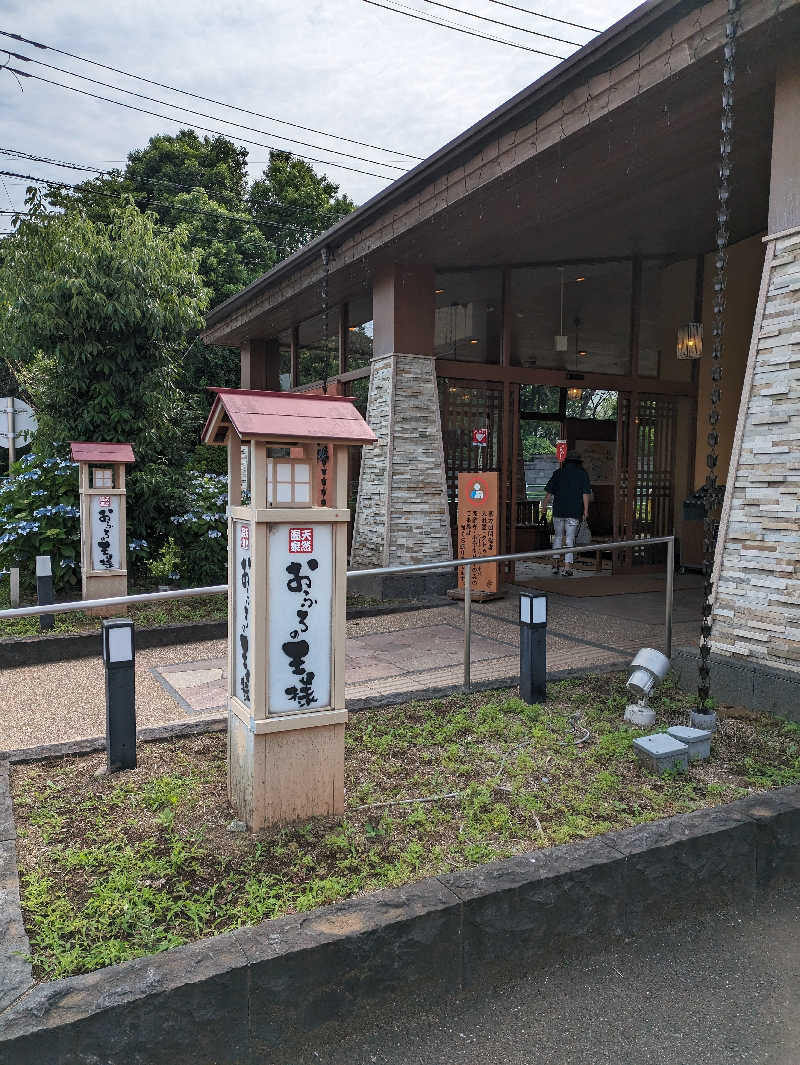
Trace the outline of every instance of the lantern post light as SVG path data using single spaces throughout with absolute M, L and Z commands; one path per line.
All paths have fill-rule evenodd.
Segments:
M 136 768 L 135 665 L 134 623 L 126 618 L 115 618 L 102 621 L 102 647 L 106 686 L 106 745 L 109 773 Z
M 520 693 L 522 700 L 530 705 L 544 702 L 546 698 L 546 650 L 547 598 L 546 594 L 522 592 L 520 596 Z
M 95 442 L 72 442 L 70 446 L 71 458 L 79 464 L 82 592 L 83 600 L 127 596 L 126 466 L 135 462 L 131 444 Z M 124 611 L 123 608 L 95 608 L 89 612 L 100 615 Z
M 376 438 L 349 398 L 251 390 L 215 389 L 216 396 L 202 436 L 203 443 L 228 446 L 228 511 L 228 787 L 230 802 L 250 830 L 310 817 L 340 815 L 344 808 L 344 729 L 347 718 L 344 695 L 348 469 L 349 447 L 372 443 Z M 249 451 L 250 503 L 242 506 L 241 447 Z

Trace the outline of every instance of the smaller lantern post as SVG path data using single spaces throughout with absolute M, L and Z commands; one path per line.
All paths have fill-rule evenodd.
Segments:
M 135 461 L 131 444 L 91 442 L 71 442 L 71 458 L 79 464 L 82 594 L 83 600 L 127 596 L 126 477 L 126 466 Z M 121 608 L 98 608 L 90 612 L 100 615 L 119 614 Z

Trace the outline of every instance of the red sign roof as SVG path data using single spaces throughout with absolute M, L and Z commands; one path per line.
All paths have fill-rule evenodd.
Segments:
M 70 450 L 72 461 L 99 463 L 134 463 L 135 459 L 131 444 L 126 443 L 92 442 L 70 442 Z
M 222 444 L 231 426 L 241 438 L 255 438 L 286 441 L 299 440 L 333 441 L 353 445 L 375 443 L 376 437 L 356 408 L 351 398 L 270 391 L 215 389 L 217 394 L 202 435 L 203 443 Z

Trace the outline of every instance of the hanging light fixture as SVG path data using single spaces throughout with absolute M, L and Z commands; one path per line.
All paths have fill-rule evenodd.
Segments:
M 678 359 L 696 359 L 702 357 L 703 349 L 703 328 L 701 323 L 691 322 L 678 327 L 676 353 Z
M 583 389 L 576 387 L 571 387 L 567 389 L 567 398 L 570 400 L 576 401 L 581 399 L 583 393 Z
M 554 337 L 554 350 L 558 352 L 563 352 L 567 351 L 568 345 L 568 339 L 564 332 L 564 268 L 560 266 L 560 333 Z

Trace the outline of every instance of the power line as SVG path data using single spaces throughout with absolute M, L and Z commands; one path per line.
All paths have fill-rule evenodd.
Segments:
M 306 132 L 328 137 L 358 146 L 372 149 L 421 161 L 422 157 L 398 150 L 388 148 L 310 127 L 228 103 L 171 85 L 64 50 L 54 46 L 28 39 L 18 34 L 0 30 L 0 35 L 5 36 L 40 49 L 51 51 L 94 66 L 196 99 L 297 129 Z
M 93 173 L 99 176 L 112 177 L 119 173 L 121 181 L 128 181 L 132 185 L 147 184 L 189 191 L 201 188 L 208 193 L 204 186 L 195 184 L 191 185 L 176 182 L 166 179 L 142 175 L 135 178 L 127 178 L 123 172 L 103 169 L 87 164 L 79 164 L 23 152 L 19 150 L 0 146 L 0 155 L 7 155 L 17 159 L 22 159 L 73 170 Z M 267 206 L 286 215 L 293 214 L 303 218 L 306 213 L 300 208 L 294 208 L 280 203 L 270 202 Z M 29 175 L 31 180 L 37 180 L 47 184 L 62 185 L 69 188 L 77 188 L 82 186 L 50 180 L 45 177 L 35 179 Z M 261 216 L 251 215 L 256 220 L 269 224 L 269 219 L 265 219 Z M 100 194 L 111 195 L 108 191 Z
M 561 43 L 576 47 L 583 47 L 582 43 L 569 40 L 496 19 L 443 3 L 438 0 L 425 0 L 425 2 L 441 8 L 508 28 Z
M 141 99 L 167 107 L 184 111 L 188 114 L 209 119 L 267 136 L 273 135 L 292 143 L 338 155 L 342 157 L 378 165 L 403 172 L 408 168 L 347 152 L 304 141 L 284 135 L 267 131 L 190 108 L 131 90 L 54 65 L 12 51 L 6 53 L 23 62 L 33 63 L 51 70 Z
M 594 33 L 599 33 L 603 31 L 596 28 L 590 27 L 571 21 L 559 18 L 513 4 L 504 0 L 490 0 L 490 2 L 512 9 L 575 28 L 582 29 Z
M 404 5 L 391 6 L 374 0 L 363 0 L 365 3 L 437 26 L 454 30 L 468 35 L 508 46 L 514 48 L 560 60 L 564 60 L 564 56 L 558 55 L 474 31 L 465 27 L 442 20 L 438 20 L 430 18 L 421 13 L 418 13 L 418 9 L 408 8 Z
M 40 81 L 89 97 L 114 104 L 118 106 L 180 125 L 186 125 L 186 119 L 165 115 L 131 104 L 59 82 L 9 66 L 3 66 L 4 69 L 23 77 Z M 321 159 L 297 153 L 292 153 L 299 158 L 325 166 L 330 166 L 356 173 L 374 177 L 388 181 L 393 179 L 388 175 L 372 172 L 330 160 Z M 234 136 L 216 129 L 191 123 L 196 129 L 241 142 L 276 151 L 287 151 L 283 149 L 238 135 Z
M 241 224 L 252 224 L 257 227 L 264 226 L 277 229 L 296 228 L 308 228 L 308 223 L 299 222 L 287 223 L 249 213 L 226 213 L 226 209 L 220 205 L 219 211 L 161 200 L 153 200 L 147 207 L 163 207 L 180 212 L 210 216 L 225 222 L 237 222 Z M 81 186 L 72 183 L 50 179 L 50 178 L 4 170 L 0 170 L 0 177 L 8 176 L 63 189 L 75 189 Z M 96 189 L 96 194 L 111 199 L 116 199 L 114 192 Z M 271 210 L 284 211 L 283 205 L 271 205 Z M 19 211 L 14 213 L 23 216 L 30 216 L 29 212 Z M 178 186 L 184 188 L 189 186 Z

